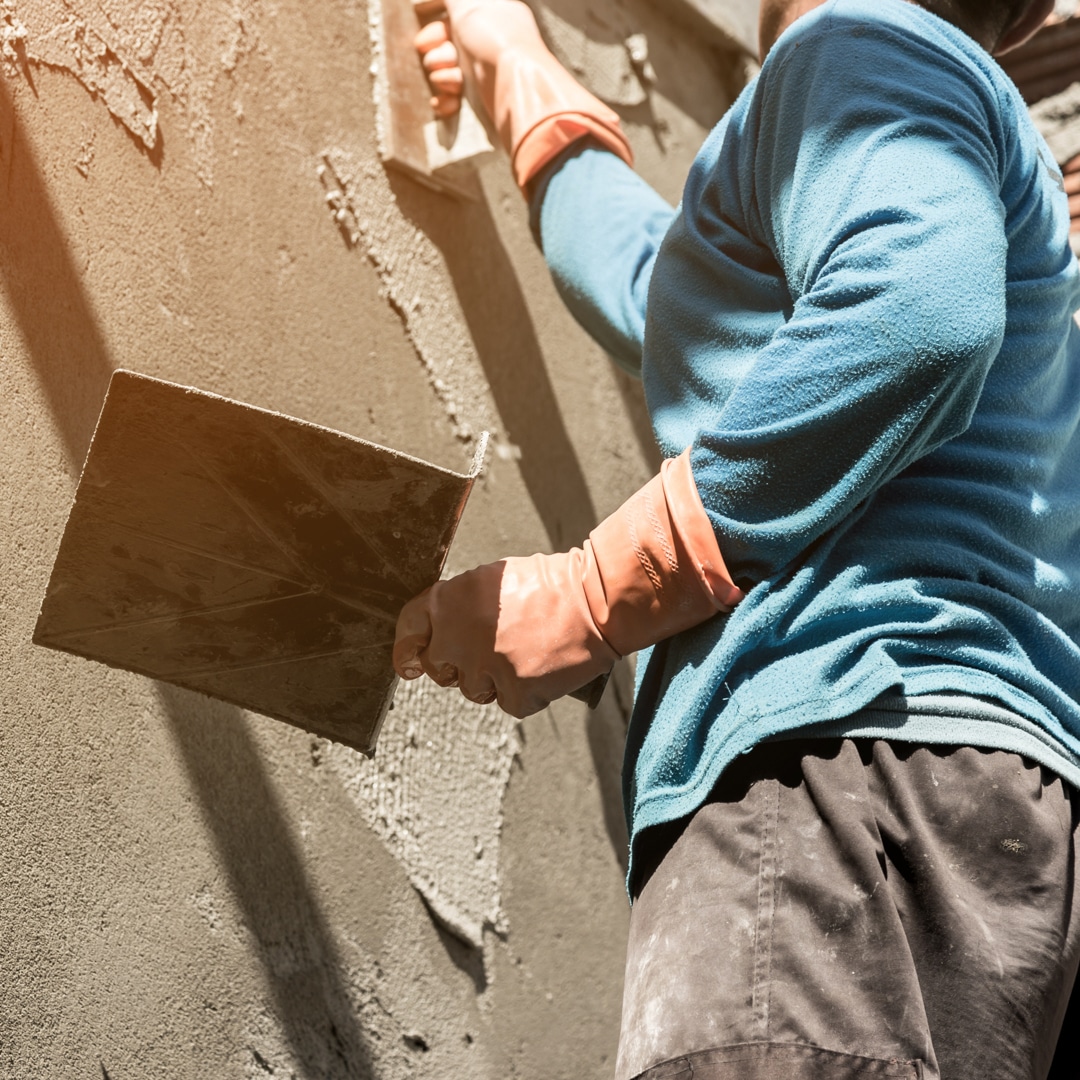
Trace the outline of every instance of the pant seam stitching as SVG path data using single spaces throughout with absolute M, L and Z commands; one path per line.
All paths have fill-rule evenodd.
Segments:
M 770 1034 L 771 1020 L 771 970 L 773 926 L 775 907 L 776 847 L 778 818 L 779 784 L 771 779 L 763 785 L 764 807 L 759 867 L 758 902 L 752 999 L 754 1010 L 768 1040 Z

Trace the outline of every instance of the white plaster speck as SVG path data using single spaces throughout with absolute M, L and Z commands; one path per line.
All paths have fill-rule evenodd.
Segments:
M 221 921 L 208 887 L 204 887 L 192 896 L 191 901 L 196 910 L 202 917 L 212 932 L 220 930 Z
M 1059 568 L 1036 558 L 1034 568 L 1035 581 L 1037 586 L 1054 590 L 1061 590 L 1070 588 L 1070 578 Z

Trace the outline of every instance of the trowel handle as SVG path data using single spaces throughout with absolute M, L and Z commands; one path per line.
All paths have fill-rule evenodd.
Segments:
M 599 704 L 612 672 L 608 671 L 596 677 L 583 687 L 571 692 L 569 696 L 575 699 L 586 703 L 589 709 L 595 709 Z

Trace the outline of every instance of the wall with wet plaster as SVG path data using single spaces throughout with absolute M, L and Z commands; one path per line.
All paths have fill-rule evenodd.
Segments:
M 629 698 L 629 671 L 619 671 L 599 711 L 566 701 L 521 724 L 427 684 L 402 687 L 373 760 L 229 705 L 30 645 L 32 629 L 110 372 L 120 366 L 202 388 L 349 432 L 456 469 L 466 468 L 479 431 L 492 431 L 494 446 L 451 553 L 451 567 L 574 544 L 654 471 L 657 461 L 638 387 L 615 369 L 559 305 L 502 155 L 485 162 L 473 182 L 478 199 L 457 202 L 382 168 L 375 134 L 369 12 L 361 0 L 1 0 L 0 38 L 0 658 L 0 1078 L 149 1077 L 603 1078 L 610 1074 L 616 1042 L 626 913 L 618 774 Z M 552 1 L 536 8 L 545 32 L 566 63 L 621 112 L 643 173 L 673 202 L 698 143 L 729 102 L 746 65 L 669 23 L 651 0 Z

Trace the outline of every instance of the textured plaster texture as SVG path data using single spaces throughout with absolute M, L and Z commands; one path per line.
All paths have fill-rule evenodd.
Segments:
M 656 468 L 639 390 L 616 371 L 559 306 L 500 154 L 474 177 L 476 200 L 453 201 L 381 168 L 375 142 L 368 13 L 361 0 L 2 0 L 0 29 L 0 733 L 0 1078 L 162 1077 L 599 1078 L 610 1075 L 617 1032 L 626 914 L 618 775 L 630 683 L 623 669 L 596 714 L 567 701 L 522 724 L 428 685 L 402 688 L 373 760 L 223 703 L 30 645 L 32 628 L 110 371 L 123 366 L 326 424 L 460 470 L 466 468 L 479 430 L 492 430 L 495 445 L 461 527 L 449 568 L 576 543 Z M 559 2 L 537 10 L 558 52 L 622 111 L 643 172 L 673 202 L 697 144 L 731 99 L 731 67 L 643 0 Z
M 1080 82 L 1076 82 L 1060 93 L 1044 99 L 1031 107 L 1030 111 L 1036 126 L 1044 137 L 1056 161 L 1063 165 L 1080 153 Z

